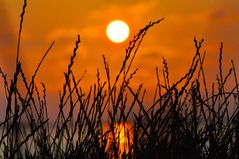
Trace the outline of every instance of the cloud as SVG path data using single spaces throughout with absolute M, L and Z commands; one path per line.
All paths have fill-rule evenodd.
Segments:
M 146 1 L 148 2 L 143 1 L 139 1 L 139 2 L 132 3 L 129 5 L 119 5 L 116 3 L 112 3 L 106 4 L 100 8 L 96 9 L 96 10 L 91 12 L 89 16 L 92 19 L 99 21 L 105 21 L 105 19 L 110 20 L 110 19 L 121 18 L 128 20 L 129 22 L 132 21 L 139 20 L 139 19 L 143 20 L 143 16 L 145 16 L 149 15 L 154 8 L 155 8 L 157 3 L 154 2 L 156 1 Z
M 66 39 L 70 39 L 74 38 L 79 34 L 79 30 L 74 28 L 55 28 L 48 36 L 47 34 L 47 39 L 50 40 L 55 39 L 53 40 Z
M 6 13 L 6 11 L 2 2 L 0 2 L 0 25 L 0 59 L 1 63 L 0 67 L 2 67 L 5 72 L 11 76 L 13 73 L 15 65 L 16 51 L 16 41 L 15 34 L 12 28 L 9 24 L 10 24 L 9 21 L 8 16 Z

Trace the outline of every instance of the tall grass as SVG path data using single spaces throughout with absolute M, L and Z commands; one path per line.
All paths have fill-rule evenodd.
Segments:
M 212 82 L 212 86 L 207 85 L 208 80 L 205 75 L 204 64 L 205 54 L 200 52 L 204 41 L 194 40 L 195 48 L 195 54 L 187 73 L 175 83 L 170 82 L 167 60 L 163 59 L 163 69 L 161 77 L 158 67 L 156 70 L 156 76 L 157 84 L 152 105 L 145 105 L 145 92 L 142 84 L 136 89 L 131 86 L 131 81 L 139 69 L 132 70 L 132 65 L 141 43 L 148 30 L 162 21 L 163 19 L 150 23 L 140 30 L 130 42 L 118 73 L 115 77 L 111 77 L 109 63 L 103 55 L 104 71 L 107 81 L 102 81 L 102 72 L 98 71 L 96 76 L 97 82 L 91 86 L 88 92 L 83 90 L 80 82 L 84 76 L 77 78 L 72 70 L 80 42 L 80 36 L 78 36 L 69 63 L 68 68 L 64 75 L 65 81 L 60 96 L 57 116 L 52 126 L 50 123 L 46 98 L 46 86 L 42 82 L 40 86 L 35 79 L 43 61 L 54 44 L 54 41 L 44 54 L 31 79 L 26 79 L 21 63 L 19 50 L 22 27 L 26 4 L 25 0 L 21 16 L 16 63 L 16 70 L 10 82 L 2 69 L 0 71 L 7 101 L 5 117 L 0 124 L 0 158 L 55 158 L 104 159 L 120 158 L 124 159 L 165 158 L 239 158 L 239 116 L 238 109 L 239 95 L 238 80 L 233 60 L 229 71 L 223 70 L 223 45 L 221 44 L 218 63 L 219 67 L 219 73 L 215 82 Z M 103 116 L 108 116 L 107 127 L 104 126 Z M 228 83 L 234 87 L 231 88 L 225 87 Z M 41 93 L 39 86 L 43 90 Z M 23 89 L 20 85 L 24 85 Z

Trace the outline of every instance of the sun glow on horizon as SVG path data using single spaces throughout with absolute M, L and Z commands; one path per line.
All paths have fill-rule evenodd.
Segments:
M 128 38 L 129 34 L 130 30 L 129 32 L 129 28 L 127 24 L 127 23 L 123 22 L 125 21 L 119 20 L 115 20 L 111 22 L 110 22 L 107 27 L 106 30 L 106 34 L 109 39 L 113 42 L 115 43 L 119 43 L 123 42 Z
M 104 128 L 104 132 L 111 132 L 108 135 L 106 149 L 107 149 L 113 145 L 116 144 L 120 155 L 121 154 L 124 152 L 128 153 L 130 151 L 130 147 L 133 143 L 133 125 L 130 123 L 115 123 L 114 125 L 114 129 L 112 130 L 108 124 L 105 124 L 103 128 Z

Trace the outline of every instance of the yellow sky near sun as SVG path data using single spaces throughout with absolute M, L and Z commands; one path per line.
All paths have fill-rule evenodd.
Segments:
M 229 1 L 221 0 L 202 0 L 198 1 L 184 0 L 179 1 L 173 0 L 110 0 L 93 0 L 89 1 L 77 0 L 42 0 L 40 1 L 29 1 L 24 19 L 22 43 L 20 58 L 23 62 L 23 66 L 29 77 L 33 72 L 45 50 L 49 47 L 50 43 L 55 40 L 56 42 L 38 74 L 37 79 L 46 83 L 49 93 L 54 93 L 61 89 L 64 80 L 63 72 L 66 71 L 69 60 L 73 50 L 77 34 L 80 34 L 82 41 L 79 48 L 79 52 L 75 66 L 79 78 L 85 69 L 87 72 L 85 79 L 84 86 L 87 87 L 96 81 L 96 71 L 98 67 L 104 75 L 102 55 L 105 54 L 110 63 L 112 76 L 116 74 L 122 61 L 128 41 L 121 44 L 115 44 L 109 41 L 106 36 L 105 31 L 107 24 L 112 20 L 117 19 L 121 19 L 128 23 L 131 31 L 130 37 L 150 21 L 153 21 L 165 17 L 164 21 L 150 30 L 145 38 L 139 51 L 134 64 L 134 68 L 139 67 L 139 71 L 134 80 L 135 84 L 145 83 L 145 88 L 151 90 L 156 82 L 155 75 L 155 66 L 162 68 L 162 57 L 166 58 L 169 64 L 170 75 L 174 81 L 186 73 L 194 53 L 194 48 L 193 39 L 195 35 L 198 39 L 205 38 L 205 45 L 204 47 L 207 51 L 206 64 L 208 71 L 208 76 L 215 79 L 216 75 L 210 72 L 216 73 L 218 53 L 220 42 L 223 41 L 225 45 L 224 56 L 229 63 L 231 59 L 238 60 L 239 47 L 239 1 L 233 0 Z M 19 21 L 22 5 L 22 1 L 16 0 L 1 0 L 0 5 L 0 66 L 5 70 L 10 70 L 15 61 L 16 43 Z

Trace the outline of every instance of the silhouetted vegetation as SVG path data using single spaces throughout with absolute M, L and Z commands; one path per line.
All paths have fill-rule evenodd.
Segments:
M 97 82 L 91 86 L 88 92 L 83 91 L 80 81 L 83 77 L 78 79 L 72 70 L 80 42 L 80 36 L 78 36 L 67 70 L 64 74 L 65 81 L 61 92 L 57 117 L 51 125 L 49 118 L 46 97 L 46 88 L 43 82 L 40 86 L 35 79 L 42 63 L 54 43 L 51 44 L 37 67 L 35 72 L 30 80 L 25 77 L 19 57 L 20 39 L 26 4 L 25 0 L 20 23 L 16 64 L 16 70 L 13 77 L 9 82 L 5 73 L 0 69 L 7 102 L 4 119 L 0 124 L 0 158 L 48 158 L 106 159 L 119 158 L 126 159 L 167 158 L 171 159 L 200 158 L 239 158 L 239 152 L 239 93 L 238 80 L 233 60 L 230 69 L 226 73 L 223 69 L 223 45 L 221 44 L 218 63 L 219 67 L 216 81 L 209 86 L 203 68 L 205 54 L 200 52 L 204 40 L 194 40 L 195 48 L 195 54 L 187 73 L 175 83 L 170 83 L 167 60 L 163 59 L 163 66 L 162 79 L 158 68 L 156 68 L 156 75 L 157 85 L 152 105 L 144 105 L 145 91 L 140 84 L 137 89 L 133 88 L 130 83 L 137 71 L 131 67 L 141 42 L 149 29 L 163 20 L 151 22 L 138 32 L 130 42 L 118 73 L 116 77 L 111 77 L 108 60 L 103 55 L 103 62 L 105 67 L 106 81 L 102 81 L 100 70 L 96 75 Z M 108 116 L 108 126 L 106 129 L 102 117 Z M 229 83 L 231 88 L 225 86 Z

